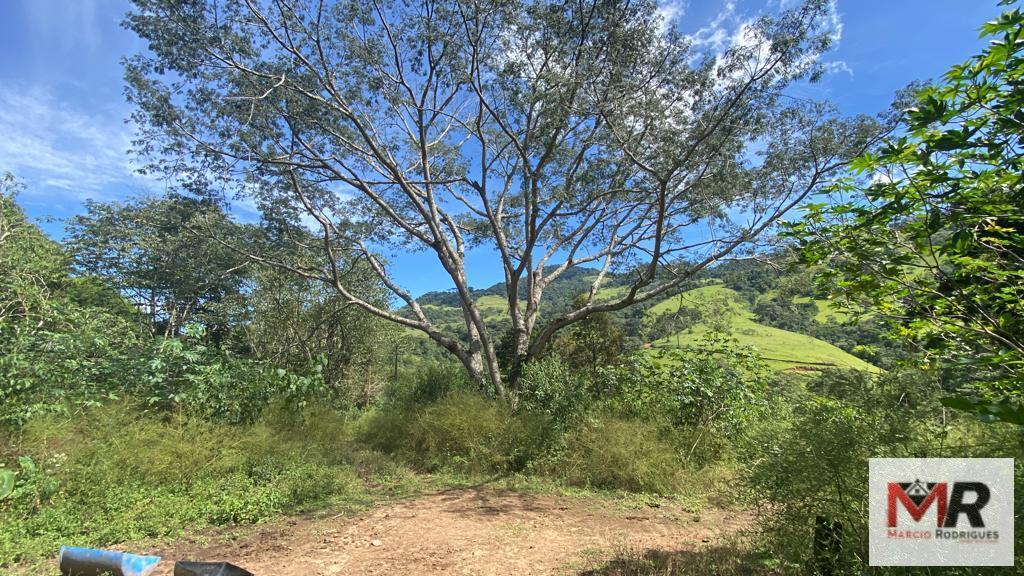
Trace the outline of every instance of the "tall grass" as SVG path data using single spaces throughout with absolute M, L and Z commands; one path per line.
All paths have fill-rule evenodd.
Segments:
M 565 380 L 565 371 L 553 359 L 528 372 L 528 390 L 517 409 L 474 389 L 460 372 L 439 367 L 425 370 L 419 380 L 396 386 L 369 410 L 347 413 L 325 408 L 271 407 L 252 423 L 221 423 L 195 415 L 147 411 L 126 401 L 98 407 L 70 416 L 47 414 L 31 418 L 0 446 L 0 462 L 19 471 L 14 492 L 0 501 L 0 567 L 53 554 L 62 545 L 104 546 L 125 541 L 168 537 L 209 526 L 260 522 L 279 514 L 330 506 L 363 506 L 379 498 L 461 479 L 484 480 L 498 476 L 541 477 L 558 485 L 660 494 L 681 494 L 698 477 L 688 459 L 694 431 L 659 418 L 635 417 L 572 388 Z
M 125 403 L 92 409 L 75 417 L 42 416 L 32 419 L 3 447 L 4 459 L 19 471 L 14 492 L 0 502 L 0 566 L 55 552 L 63 544 L 102 546 L 118 542 L 166 536 L 211 525 L 258 522 L 285 511 L 296 511 L 328 504 L 362 504 L 371 501 L 353 463 L 360 459 L 351 450 L 349 426 L 343 415 L 321 412 L 298 417 L 271 414 L 250 426 L 218 424 L 196 418 L 178 417 L 160 418 Z

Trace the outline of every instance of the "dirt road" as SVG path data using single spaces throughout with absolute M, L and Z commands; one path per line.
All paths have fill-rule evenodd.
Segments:
M 233 540 L 216 535 L 182 541 L 172 546 L 153 550 L 165 558 L 156 574 L 163 576 L 171 575 L 174 559 L 226 560 L 247 568 L 259 576 L 296 576 L 409 574 L 414 575 L 448 574 L 487 575 L 574 574 L 624 550 L 677 552 L 721 544 L 726 537 L 751 523 L 747 514 L 717 509 L 703 510 L 699 516 L 675 503 L 660 503 L 656 506 L 625 506 L 603 499 L 531 494 L 485 488 L 449 490 L 379 507 L 358 515 L 283 520 L 257 527 Z

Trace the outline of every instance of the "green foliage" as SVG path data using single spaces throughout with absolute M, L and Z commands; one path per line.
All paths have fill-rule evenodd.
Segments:
M 87 202 L 87 213 L 71 218 L 67 225 L 67 245 L 77 269 L 100 277 L 147 312 L 156 331 L 167 336 L 175 336 L 189 322 L 202 322 L 211 333 L 224 329 L 225 320 L 216 308 L 225 299 L 240 293 L 244 279 L 245 259 L 220 243 L 226 238 L 242 234 L 241 227 L 232 223 L 220 207 L 211 202 L 179 196 L 169 196 L 109 203 Z
M 89 410 L 76 418 L 37 416 L 29 420 L 7 449 L 21 455 L 17 460 L 18 472 L 12 492 L 0 501 L 0 568 L 22 559 L 53 555 L 59 546 L 71 542 L 92 546 L 105 546 L 137 539 L 169 536 L 208 525 L 260 522 L 284 511 L 295 511 L 330 502 L 359 505 L 367 501 L 366 488 L 359 482 L 352 464 L 355 459 L 343 417 L 323 411 L 296 418 L 290 411 L 283 420 L 272 416 L 251 426 L 232 426 L 189 417 L 161 420 L 128 405 L 118 404 Z
M 304 376 L 205 346 L 199 338 L 150 338 L 110 315 L 66 312 L 63 320 L 76 328 L 72 331 L 16 333 L 6 339 L 7 349 L 0 356 L 0 396 L 4 401 L 0 408 L 0 421 L 16 424 L 37 414 L 49 412 L 72 414 L 83 407 L 93 406 L 129 395 L 137 398 L 153 410 L 180 410 L 228 422 L 253 421 L 273 399 L 281 399 L 296 407 L 301 407 L 310 399 L 326 396 L 324 384 L 315 371 L 311 376 Z M 6 333 L 0 326 L 0 337 Z
M 825 372 L 806 385 L 811 393 L 798 397 L 790 410 L 778 410 L 773 421 L 763 423 L 744 449 L 744 461 L 748 463 L 743 477 L 751 499 L 761 508 L 760 548 L 771 558 L 771 564 L 782 573 L 812 574 L 815 567 L 811 543 L 817 517 L 842 523 L 843 544 L 837 574 L 863 574 L 867 568 L 867 487 L 868 459 L 874 457 L 1014 457 L 1019 459 L 1024 453 L 1022 438 L 1012 426 L 983 426 L 974 419 L 943 410 L 938 400 L 942 390 L 932 375 L 910 370 L 882 375 L 835 371 Z
M 265 363 L 233 355 L 228 352 L 206 346 L 199 332 L 194 336 L 154 340 L 147 350 L 138 388 L 128 390 L 143 399 L 147 407 L 163 410 L 183 410 L 212 419 L 235 423 L 252 421 L 274 400 L 283 400 L 293 407 L 302 408 L 309 399 L 327 397 L 327 391 L 323 381 L 314 369 L 312 376 L 296 374 Z
M 472 383 L 460 366 L 450 361 L 430 362 L 421 368 L 410 386 L 406 387 L 399 385 L 394 387 L 391 399 L 400 403 L 411 404 L 428 404 L 439 400 L 452 393 L 468 391 L 474 389 Z
M 18 184 L 9 176 L 0 181 L 0 270 L 0 362 L 0 424 L 17 424 L 42 412 L 72 413 L 79 409 L 131 395 L 153 410 L 177 410 L 229 422 L 253 421 L 272 400 L 280 399 L 299 409 L 311 398 L 329 398 L 347 406 L 372 399 L 377 391 L 372 369 L 383 357 L 388 331 L 322 287 L 251 266 L 242 275 L 236 258 L 212 247 L 201 248 L 198 225 L 215 226 L 217 233 L 243 234 L 217 207 L 180 198 L 151 199 L 122 205 L 92 204 L 90 213 L 74 221 L 72 241 L 80 269 L 100 276 L 75 276 L 64 251 L 27 220 L 13 199 Z M 129 295 L 153 317 L 145 318 L 121 294 Z M 244 298 L 238 287 L 244 278 L 253 282 Z M 367 280 L 363 292 L 370 299 L 374 286 Z
M 741 260 L 729 261 L 709 270 L 705 276 L 723 281 L 724 285 L 738 293 L 752 296 L 747 298 L 752 304 L 758 294 L 764 294 L 780 286 L 780 279 L 777 270 L 755 259 L 743 259 Z
M 449 470 L 471 474 L 507 473 L 520 470 L 542 450 L 546 434 L 546 422 L 531 414 L 515 415 L 505 403 L 487 398 L 474 391 L 462 390 L 453 392 L 433 402 L 422 404 L 389 404 L 373 410 L 361 420 L 359 438 L 370 447 L 398 456 L 420 469 L 428 471 Z
M 776 559 L 791 567 L 811 562 L 810 536 L 818 516 L 842 522 L 846 536 L 843 564 L 866 561 L 867 497 L 867 459 L 879 455 L 883 445 L 894 440 L 883 437 L 876 415 L 829 398 L 812 398 L 795 407 L 790 428 L 775 437 L 762 438 L 752 470 L 748 479 L 758 500 L 771 510 L 765 517 L 765 535 Z
M 772 298 L 760 300 L 752 309 L 758 322 L 786 330 L 808 334 L 812 333 L 814 318 L 818 311 L 818 305 L 812 300 L 799 302 L 789 298 L 777 296 Z
M 14 489 L 17 473 L 13 471 L 4 469 L 0 469 L 0 501 L 11 495 Z
M 71 277 L 67 259 L 58 245 L 44 236 L 38 228 L 30 223 L 15 202 L 16 182 L 8 175 L 0 183 L 0 337 L 0 424 L 18 422 L 37 413 L 108 400 L 123 392 L 136 374 L 133 368 L 145 344 L 139 317 L 124 304 L 116 294 L 92 279 Z
M 650 341 L 659 340 L 690 329 L 695 326 L 701 321 L 702 317 L 701 311 L 696 307 L 681 306 L 677 309 L 659 314 L 649 324 L 645 333 L 645 340 Z
M 610 416 L 603 416 L 592 420 L 567 437 L 565 449 L 556 461 L 559 472 L 555 472 L 571 484 L 591 487 L 663 494 L 671 493 L 679 488 L 681 465 L 680 457 L 672 444 L 662 439 L 658 427 L 649 423 Z
M 589 381 L 562 362 L 558 355 L 550 355 L 531 362 L 526 365 L 519 383 L 518 406 L 520 410 L 546 416 L 557 427 L 567 427 L 575 423 L 581 415 L 585 413 L 591 403 L 592 397 Z
M 412 441 L 420 459 L 431 468 L 440 468 L 446 465 L 463 472 L 480 473 L 504 473 L 521 470 L 529 460 L 539 452 L 543 441 L 544 427 L 542 422 L 528 416 L 515 416 L 505 404 L 485 398 L 475 393 L 457 393 L 446 397 L 443 401 L 427 407 L 418 416 Z
M 920 89 L 902 121 L 903 134 L 854 162 L 856 173 L 835 187 L 850 200 L 809 206 L 805 219 L 792 225 L 791 233 L 801 239 L 805 261 L 825 264 L 821 281 L 838 297 L 854 307 L 864 307 L 891 320 L 895 336 L 913 341 L 955 372 L 963 400 L 950 404 L 995 418 L 1022 420 L 1024 365 L 1024 165 L 1020 151 L 1024 127 L 1024 15 L 1017 8 L 982 26 L 982 36 L 992 40 L 982 53 L 950 69 L 940 83 Z
M 767 372 L 755 350 L 737 345 L 735 340 L 710 334 L 700 345 L 660 351 L 655 355 L 635 354 L 620 366 L 604 370 L 598 384 L 604 403 L 622 415 L 648 420 L 666 419 L 675 425 L 704 429 L 714 434 L 734 434 L 742 430 L 748 420 L 756 418 L 766 406 Z
M 29 222 L 15 200 L 22 187 L 10 173 L 0 174 L 0 272 L 0 326 L 22 326 L 22 330 L 36 330 L 46 325 L 50 314 L 60 308 L 60 302 L 54 300 L 54 292 L 59 292 L 67 283 L 68 262 L 57 244 L 45 237 L 40 230 Z
M 382 381 L 389 373 L 400 345 L 397 327 L 378 318 L 351 304 L 330 285 L 286 271 L 265 266 L 249 265 L 246 274 L 249 290 L 217 305 L 217 311 L 225 317 L 231 330 L 231 338 L 225 347 L 301 375 L 322 379 L 330 398 L 342 405 L 366 405 L 376 397 L 382 387 Z M 379 282 L 362 262 L 354 261 L 346 264 L 345 281 L 364 300 L 384 305 L 386 297 Z M 316 257 L 308 251 L 263 237 L 262 242 L 274 244 L 274 252 L 287 254 L 293 265 L 308 266 Z M 291 234 L 297 242 L 313 244 L 312 237 L 294 230 Z M 247 232 L 254 235 L 269 236 L 268 230 Z
M 768 414 L 764 370 L 755 355 L 728 342 L 709 340 L 706 347 L 675 351 L 658 360 L 636 355 L 621 367 L 605 369 L 595 395 L 595 385 L 550 355 L 526 364 L 515 412 L 500 400 L 488 399 L 465 384 L 452 386 L 459 371 L 426 373 L 418 386 L 449 391 L 438 397 L 403 392 L 394 400 L 380 403 L 359 420 L 358 440 L 374 449 L 395 456 L 423 471 L 449 470 L 471 474 L 500 474 L 520 471 L 557 478 L 570 484 L 597 488 L 669 493 L 678 489 L 686 460 L 702 465 L 715 462 L 730 443 L 739 441 L 744 429 Z
M 596 313 L 560 332 L 552 345 L 566 365 L 577 372 L 592 375 L 601 367 L 614 364 L 624 350 L 624 333 L 608 313 Z M 580 295 L 574 302 L 574 307 L 579 308 L 586 304 L 585 295 Z

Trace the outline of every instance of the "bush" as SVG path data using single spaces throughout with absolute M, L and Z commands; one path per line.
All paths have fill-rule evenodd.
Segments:
M 417 372 L 415 377 L 412 381 L 396 382 L 384 391 L 378 404 L 387 405 L 393 404 L 408 405 L 418 405 L 436 402 L 450 394 L 459 391 L 471 391 L 475 389 L 461 365 L 451 361 L 433 361 L 425 363 Z
M 591 395 L 589 383 L 567 367 L 556 354 L 528 363 L 525 367 L 519 385 L 518 407 L 523 411 L 543 415 L 549 418 L 555 426 L 563 429 L 575 423 L 588 408 L 591 402 Z
M 818 517 L 842 523 L 843 543 L 836 574 L 863 574 L 867 569 L 867 489 L 868 459 L 874 457 L 1015 457 L 1019 460 L 1024 452 L 1019 429 L 1008 425 L 985 425 L 973 419 L 941 412 L 934 391 L 930 395 L 921 381 L 913 388 L 913 397 L 903 392 L 909 385 L 908 375 L 894 374 L 871 378 L 833 372 L 808 384 L 826 395 L 806 395 L 789 413 L 778 411 L 775 425 L 762 426 L 748 448 L 745 482 L 760 510 L 761 536 L 758 540 L 777 568 L 786 573 L 814 573 L 812 537 Z M 915 573 L 911 570 L 893 569 L 891 573 Z M 972 573 L 953 569 L 944 573 Z
M 655 353 L 641 352 L 632 356 L 619 366 L 602 370 L 597 384 L 602 406 L 621 416 L 669 427 L 683 454 L 692 462 L 703 464 L 720 457 L 728 445 L 739 440 L 753 424 L 763 419 L 769 411 L 768 376 L 766 368 L 753 350 L 739 346 L 732 340 L 711 335 L 698 347 L 685 347 Z
M 805 565 L 811 561 L 811 536 L 818 516 L 842 523 L 846 539 L 841 563 L 853 567 L 859 560 L 866 560 L 867 484 L 867 459 L 890 451 L 882 446 L 889 440 L 881 436 L 880 422 L 874 415 L 832 399 L 814 398 L 796 407 L 791 426 L 785 430 L 777 430 L 758 444 L 748 481 L 766 514 L 762 516 L 765 541 L 775 557 L 789 567 Z
M 651 424 L 633 420 L 626 420 L 612 416 L 600 416 L 567 437 L 565 450 L 558 464 L 562 476 L 571 484 L 581 486 L 663 494 L 673 493 L 679 486 L 680 460 L 672 445 L 660 438 L 658 428 Z
M 528 457 L 531 447 L 530 433 L 505 405 L 473 393 L 455 393 L 423 410 L 417 422 L 413 440 L 420 459 L 432 469 L 451 467 L 467 472 L 482 473 L 507 472 L 519 467 Z
M 542 450 L 547 425 L 545 420 L 532 414 L 514 415 L 507 405 L 476 393 L 463 391 L 450 394 L 436 402 L 417 408 L 407 405 L 381 407 L 368 414 L 360 423 L 359 439 L 373 448 L 402 458 L 421 469 L 431 471 L 446 469 L 472 474 L 502 473 L 520 470 Z

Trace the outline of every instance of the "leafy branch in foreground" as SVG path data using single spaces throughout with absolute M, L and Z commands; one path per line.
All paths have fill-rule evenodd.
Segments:
M 907 110 L 902 122 L 903 134 L 853 162 L 855 173 L 829 191 L 837 202 L 810 205 L 805 220 L 792 224 L 791 233 L 802 240 L 805 260 L 817 264 L 827 263 L 820 279 L 840 301 L 892 319 L 895 336 L 916 343 L 932 359 L 953 368 L 964 384 L 960 397 L 947 399 L 947 404 L 994 418 L 1024 423 L 1024 386 L 1024 161 L 1021 157 L 1024 131 L 1024 17 L 1017 8 L 982 27 L 982 37 L 993 38 L 987 50 L 946 72 L 941 82 L 920 91 L 915 106 Z

